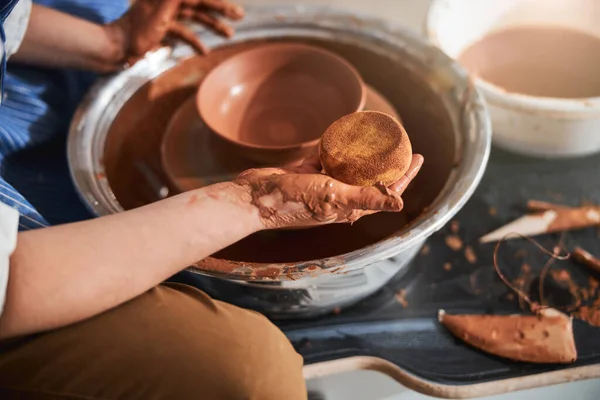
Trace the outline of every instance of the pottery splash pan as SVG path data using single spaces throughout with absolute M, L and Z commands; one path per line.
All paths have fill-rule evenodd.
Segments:
M 401 117 L 416 152 L 423 154 L 427 162 L 405 195 L 405 210 L 398 214 L 381 214 L 365 217 L 353 225 L 333 225 L 293 232 L 260 232 L 231 246 L 190 268 L 193 272 L 203 276 L 204 289 L 214 296 L 276 316 L 314 315 L 356 302 L 374 292 L 405 268 L 428 236 L 440 228 L 464 205 L 481 179 L 488 158 L 491 132 L 485 107 L 464 72 L 444 54 L 412 34 L 395 28 L 382 21 L 327 9 L 300 7 L 271 7 L 249 10 L 247 18 L 237 26 L 237 34 L 232 41 L 225 41 L 200 30 L 198 34 L 215 50 L 207 57 L 196 57 L 188 47 L 181 45 L 156 51 L 128 70 L 97 83 L 80 107 L 72 124 L 69 142 L 69 156 L 72 173 L 81 195 L 96 215 L 107 215 L 140 206 L 177 192 L 180 188 L 170 184 L 163 167 L 161 150 L 165 132 L 173 116 L 195 92 L 206 73 L 223 60 L 244 50 L 272 41 L 290 41 L 318 46 L 338 54 L 353 64 L 363 78 Z M 220 163 L 225 157 L 216 157 L 218 145 L 196 136 L 197 148 L 191 147 L 181 157 L 182 165 L 195 156 L 205 162 L 211 157 Z M 191 187 L 211 183 L 194 176 L 183 176 Z M 228 174 L 235 174 L 243 165 L 225 166 Z M 223 172 L 220 167 L 212 172 Z M 394 262 L 385 261 L 394 256 Z

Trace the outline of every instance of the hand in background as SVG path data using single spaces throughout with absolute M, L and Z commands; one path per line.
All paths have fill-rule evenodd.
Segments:
M 226 37 L 231 37 L 234 33 L 233 28 L 216 16 L 221 16 L 234 20 L 238 20 L 244 17 L 244 9 L 225 0 L 137 0 L 124 16 L 110 24 L 106 27 L 121 45 L 126 62 L 131 65 L 144 56 L 145 53 L 158 47 L 169 37 L 179 38 L 190 45 L 201 54 L 205 54 L 209 51 L 190 28 L 186 27 L 182 21 L 187 20 L 198 22 Z
M 86 70 L 102 73 L 111 73 L 121 70 L 126 63 L 132 64 L 143 57 L 145 53 L 158 47 L 169 37 L 181 38 L 202 54 L 207 52 L 207 48 L 182 21 L 189 20 L 198 22 L 227 37 L 233 35 L 234 29 L 218 18 L 219 15 L 236 21 L 244 17 L 244 12 L 242 8 L 224 0 L 136 0 L 134 5 L 119 19 L 106 25 L 102 25 L 38 4 L 33 4 L 28 26 L 23 41 L 17 51 L 10 60 L 29 65 L 53 68 L 65 68 Z

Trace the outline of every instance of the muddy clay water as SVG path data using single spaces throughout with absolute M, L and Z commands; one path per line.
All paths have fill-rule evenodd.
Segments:
M 314 40 L 305 40 L 301 42 L 323 47 L 344 57 L 356 67 L 367 84 L 371 85 L 393 105 L 400 115 L 411 140 L 414 152 L 424 155 L 426 162 L 419 175 L 405 194 L 405 211 L 396 214 L 384 213 L 365 217 L 352 225 L 332 225 L 297 231 L 268 231 L 255 234 L 215 254 L 216 258 L 255 263 L 286 263 L 311 260 L 340 255 L 377 242 L 396 233 L 422 213 L 425 208 L 433 202 L 444 186 L 455 163 L 455 139 L 452 123 L 442 101 L 432 90 L 423 84 L 424 78 L 414 71 L 399 67 L 397 61 L 363 48 L 351 45 Z M 260 45 L 263 41 L 253 41 L 217 49 L 206 57 L 192 57 L 154 79 L 136 92 L 118 114 L 108 133 L 103 161 L 108 181 L 115 196 L 124 209 L 131 209 L 155 201 L 159 198 L 155 188 L 147 179 L 149 169 L 159 180 L 168 186 L 168 180 L 162 167 L 160 150 L 163 135 L 172 116 L 195 91 L 207 72 L 221 61 L 244 50 Z M 234 152 L 217 146 L 221 157 L 240 157 Z M 170 195 L 177 194 L 177 189 L 170 186 Z
M 578 30 L 552 26 L 519 26 L 491 33 L 469 47 L 460 56 L 458 61 L 472 73 L 489 82 L 509 92 L 525 94 L 535 96 L 565 98 L 583 98 L 600 96 L 600 38 Z

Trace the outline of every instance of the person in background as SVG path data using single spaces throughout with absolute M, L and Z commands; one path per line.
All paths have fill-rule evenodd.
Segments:
M 321 167 L 315 157 L 295 169 L 269 168 L 246 171 L 237 180 L 201 188 L 113 216 L 91 219 L 81 204 L 68 175 L 65 152 L 65 137 L 73 111 L 97 74 L 115 72 L 135 62 L 170 37 L 184 40 L 202 54 L 208 51 L 182 20 L 193 20 L 229 37 L 234 31 L 216 15 L 238 20 L 245 14 L 241 8 L 223 0 L 137 0 L 130 8 L 127 1 L 121 0 L 5 0 L 0 2 L 2 61 L 0 73 L 3 94 L 0 109 L 0 399 L 303 399 L 307 397 L 302 371 L 303 361 L 280 330 L 259 314 L 211 299 L 203 292 L 190 286 L 163 282 L 177 272 L 252 233 L 266 229 L 348 222 L 373 212 L 402 210 L 401 194 L 419 170 L 423 157 L 415 156 L 409 173 L 387 191 L 345 185 L 319 173 Z M 291 204 L 282 200 L 291 186 L 304 192 L 303 199 Z M 327 203 L 333 197 L 336 205 L 316 217 L 310 205 Z M 259 212 L 257 201 L 271 204 L 272 215 Z M 275 187 L 272 193 L 257 193 L 255 187 Z

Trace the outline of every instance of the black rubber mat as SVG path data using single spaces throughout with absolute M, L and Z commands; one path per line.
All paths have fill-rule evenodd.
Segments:
M 471 245 L 478 260 L 474 263 L 468 261 L 463 250 L 452 251 L 445 242 L 452 229 L 448 226 L 428 240 L 429 252 L 422 252 L 414 261 L 409 273 L 390 283 L 381 291 L 355 306 L 336 314 L 314 320 L 288 321 L 279 324 L 308 363 L 323 361 L 358 355 L 369 355 L 383 358 L 422 378 L 444 384 L 459 385 L 503 379 L 600 362 L 600 330 L 576 319 L 574 327 L 579 358 L 573 366 L 544 366 L 512 362 L 484 354 L 454 339 L 437 322 L 437 312 L 441 307 L 449 312 L 493 313 L 520 312 L 518 303 L 494 272 L 492 261 L 494 244 L 478 245 L 476 240 L 486 233 L 522 215 L 528 199 L 537 199 L 574 205 L 590 201 L 600 202 L 600 157 L 594 156 L 583 159 L 555 161 L 530 159 L 494 150 L 484 179 L 476 193 L 455 219 L 459 224 L 459 235 L 464 245 Z M 533 274 L 538 275 L 547 258 L 524 240 L 505 242 L 500 252 L 502 268 L 512 280 L 519 275 L 523 263 L 529 264 Z M 565 243 L 572 248 L 575 242 L 600 257 L 600 245 L 597 229 L 591 228 L 566 234 Z M 554 269 L 566 268 L 580 285 L 586 285 L 590 272 L 569 261 L 556 261 Z M 567 303 L 572 299 L 558 287 L 550 285 L 547 289 L 548 298 L 556 303 Z M 547 235 L 538 238 L 541 244 L 551 248 L 558 240 L 559 235 Z M 406 308 L 397 297 L 401 290 L 405 291 Z

